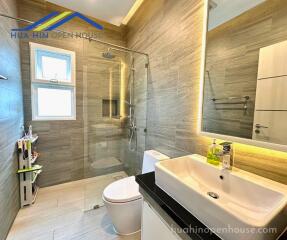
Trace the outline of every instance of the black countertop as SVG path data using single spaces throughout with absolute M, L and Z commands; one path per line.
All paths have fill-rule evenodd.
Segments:
M 179 227 L 181 227 L 192 240 L 217 240 L 222 239 L 210 231 L 208 227 L 207 227 L 177 202 L 162 190 L 156 186 L 155 181 L 155 173 L 153 172 L 136 176 L 136 181 L 139 185 L 173 220 Z M 284 235 L 280 237 L 281 238 L 277 240 L 287 240 L 287 230 Z

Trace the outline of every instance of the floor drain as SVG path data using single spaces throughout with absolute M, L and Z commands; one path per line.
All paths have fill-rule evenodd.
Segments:
M 217 193 L 211 192 L 206 193 L 211 197 L 215 199 L 219 199 L 219 195 Z
M 84 209 L 84 212 L 89 212 L 99 209 L 105 205 L 103 203 L 102 205 L 100 204 L 92 206 L 90 208 L 86 209 Z
M 99 209 L 100 207 L 100 205 L 95 205 L 94 207 L 93 205 L 93 210 Z
M 112 178 L 115 180 L 119 180 L 125 178 L 124 176 L 116 176 Z

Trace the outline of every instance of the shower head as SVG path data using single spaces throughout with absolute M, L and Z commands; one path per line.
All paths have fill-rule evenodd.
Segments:
M 110 52 L 109 51 L 107 52 L 102 53 L 103 58 L 110 59 L 114 59 L 115 57 L 115 55 L 114 55 Z

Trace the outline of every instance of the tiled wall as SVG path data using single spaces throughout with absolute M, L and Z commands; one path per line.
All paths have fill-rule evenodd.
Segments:
M 30 73 L 29 40 L 21 40 L 22 70 L 24 92 L 25 122 L 26 126 L 32 123 L 34 132 L 38 133 L 39 137 L 38 151 L 40 152 L 39 164 L 43 165 L 43 171 L 39 178 L 39 185 L 42 187 L 80 179 L 86 177 L 85 173 L 88 171 L 91 163 L 87 157 L 88 151 L 84 143 L 87 139 L 84 134 L 85 124 L 84 125 L 86 107 L 89 102 L 85 102 L 84 93 L 85 81 L 89 80 L 92 81 L 94 76 L 91 70 L 89 61 L 102 58 L 102 53 L 107 51 L 107 46 L 81 39 L 60 39 L 51 38 L 47 39 L 32 39 L 35 42 L 74 51 L 76 52 L 76 101 L 77 121 L 31 121 L 31 88 Z M 123 34 L 123 29 L 108 24 L 100 23 L 104 25 L 104 31 L 98 31 L 88 24 L 80 20 L 75 19 L 60 27 L 60 29 L 71 32 L 92 32 L 96 33 L 99 39 L 121 45 L 125 45 Z M 63 11 L 65 10 L 42 0 L 19 0 L 19 9 L 20 17 L 34 21 L 36 21 L 54 11 Z M 97 86 L 88 85 L 87 87 L 96 94 L 98 90 Z M 95 108 L 93 113 L 99 109 L 99 105 L 96 110 Z
M 7 81 L 0 80 L 0 130 L 1 134 L 0 139 L 0 239 L 5 239 L 9 229 L 17 213 L 20 206 L 19 197 L 19 188 L 18 177 L 16 173 L 18 168 L 18 162 L 16 148 L 17 139 L 21 137 L 22 132 L 21 127 L 23 124 L 23 112 L 22 89 L 20 63 L 20 53 L 18 41 L 11 39 L 10 32 L 12 28 L 17 28 L 17 23 L 14 21 L 0 17 L 0 75 L 8 77 Z M 17 17 L 16 0 L 0 0 L 0 12 Z
M 128 41 L 128 46 L 150 54 L 150 74 L 148 82 L 148 125 L 147 148 L 153 148 L 173 157 L 191 153 L 206 154 L 210 139 L 198 135 L 198 123 L 201 56 L 202 50 L 203 8 L 204 0 L 156 0 L 146 0 L 129 24 Z M 287 154 L 273 151 L 236 144 L 235 165 L 240 168 L 280 182 L 287 183 Z M 283 3 L 283 7 L 277 9 L 277 16 L 285 16 L 287 5 L 284 1 L 274 1 Z

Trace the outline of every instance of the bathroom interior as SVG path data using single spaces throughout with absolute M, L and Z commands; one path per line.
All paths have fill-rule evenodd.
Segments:
M 287 29 L 287 2 L 283 0 L 105 0 L 0 0 L 0 240 L 154 240 L 158 239 L 177 240 L 208 240 L 212 239 L 235 240 L 287 240 L 287 126 L 285 121 L 287 110 Z

